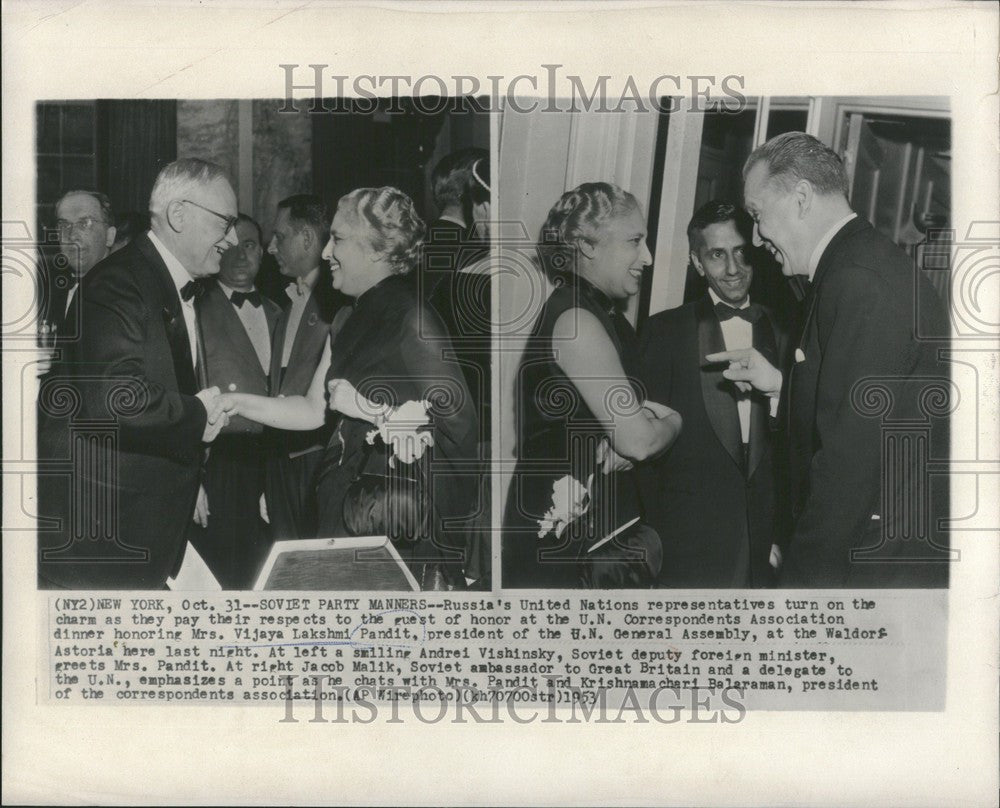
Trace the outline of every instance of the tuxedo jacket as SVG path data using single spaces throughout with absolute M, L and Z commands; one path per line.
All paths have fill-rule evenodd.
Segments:
M 163 588 L 167 577 L 179 566 L 198 488 L 206 410 L 196 395 L 198 388 L 180 299 L 166 266 L 146 234 L 95 266 L 82 281 L 79 337 L 40 389 L 39 412 L 40 502 L 39 573 L 42 584 L 74 588 Z
M 262 368 L 258 355 L 238 313 L 222 287 L 213 280 L 205 292 L 197 301 L 199 324 L 203 336 L 208 382 L 210 386 L 218 386 L 222 392 L 232 391 L 267 396 L 269 392 L 269 369 Z M 223 434 L 261 434 L 262 426 L 237 415 L 223 430 Z M 262 296 L 261 305 L 268 327 L 268 339 L 272 343 L 281 310 L 276 303 Z
M 858 216 L 836 233 L 821 257 L 806 302 L 803 330 L 783 386 L 783 410 L 788 432 L 793 531 L 781 580 L 782 585 L 808 587 L 917 586 L 947 585 L 947 564 L 933 562 L 943 556 L 924 541 L 882 540 L 898 531 L 914 533 L 925 518 L 919 510 L 931 503 L 934 512 L 923 526 L 933 530 L 933 521 L 946 515 L 947 480 L 932 491 L 911 489 L 921 481 L 895 472 L 895 459 L 883 459 L 883 441 L 891 436 L 884 426 L 914 417 L 930 424 L 921 393 L 942 378 L 947 382 L 948 370 L 937 365 L 938 344 L 917 335 L 948 335 L 948 324 L 937 294 L 903 251 Z M 947 420 L 938 423 L 932 441 L 947 454 Z
M 704 358 L 709 353 L 726 350 L 721 325 L 708 294 L 696 301 L 651 317 L 644 326 L 640 344 L 648 398 L 674 408 L 681 416 L 684 425 L 677 439 L 664 455 L 639 467 L 640 490 L 646 519 L 659 534 L 665 550 L 660 585 L 675 587 L 761 587 L 774 582 L 769 561 L 771 542 L 782 541 L 781 494 L 770 405 L 766 397 L 752 393 L 748 459 L 744 457 L 735 386 L 721 375 L 726 365 L 707 365 Z M 787 348 L 788 337 L 765 308 L 753 331 L 754 346 L 777 364 Z
M 330 334 L 330 326 L 335 314 L 345 302 L 345 297 L 332 288 L 329 266 L 324 263 L 304 309 L 295 334 L 287 367 L 282 371 L 282 358 L 286 336 L 286 326 L 291 308 L 291 300 L 286 302 L 275 324 L 269 378 L 270 395 L 275 396 L 287 396 L 306 395 Z M 316 430 L 305 432 L 271 432 L 272 437 L 281 442 L 281 450 L 290 456 L 325 447 L 329 434 L 329 428 L 325 426 Z

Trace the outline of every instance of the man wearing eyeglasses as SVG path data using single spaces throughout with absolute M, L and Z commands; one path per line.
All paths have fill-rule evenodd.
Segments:
M 195 509 L 205 448 L 229 420 L 217 402 L 219 388 L 209 388 L 194 299 L 201 292 L 203 279 L 218 273 L 222 254 L 235 243 L 236 197 L 221 167 L 199 159 L 179 159 L 160 170 L 150 197 L 151 229 L 85 275 L 80 292 L 79 338 L 71 344 L 55 378 L 40 389 L 40 459 L 71 459 L 74 472 L 66 477 L 44 474 L 39 486 L 50 489 L 40 500 L 54 510 L 41 515 L 55 519 L 56 530 L 40 530 L 39 585 L 72 588 L 163 589 L 185 558 L 186 532 Z
M 39 324 L 40 341 L 45 353 L 38 365 L 39 376 L 49 373 L 57 348 L 76 337 L 79 303 L 76 294 L 81 279 L 100 261 L 107 256 L 116 236 L 111 200 L 104 193 L 90 190 L 72 190 L 63 194 L 55 204 L 56 225 L 60 248 L 50 272 L 42 320 Z

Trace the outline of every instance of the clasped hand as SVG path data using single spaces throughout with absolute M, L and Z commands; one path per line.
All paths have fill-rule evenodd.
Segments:
M 327 388 L 329 395 L 329 409 L 340 413 L 348 417 L 371 423 L 375 423 L 377 415 L 384 414 L 384 407 L 379 407 L 360 394 L 350 381 L 343 379 L 333 379 L 328 383 Z
M 225 426 L 229 424 L 231 417 L 237 414 L 235 401 L 232 396 L 221 394 L 217 385 L 200 391 L 195 395 L 202 401 L 207 413 L 207 418 L 202 440 L 207 443 L 213 441 Z

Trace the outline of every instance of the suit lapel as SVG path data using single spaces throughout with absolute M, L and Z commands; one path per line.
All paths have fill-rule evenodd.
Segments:
M 768 442 L 770 401 L 764 396 L 759 394 L 751 394 L 749 449 L 749 466 L 747 470 L 747 478 L 751 477 L 762 459 Z M 753 325 L 753 345 L 774 367 L 780 367 L 773 325 L 769 314 L 765 310 Z
M 698 365 L 701 371 L 701 388 L 706 413 L 719 440 L 738 467 L 742 468 L 742 441 L 733 383 L 722 376 L 725 367 L 721 365 L 705 365 L 704 358 L 707 354 L 726 350 L 720 324 L 711 304 L 711 300 L 707 295 L 699 301 L 696 311 L 698 338 Z
M 810 358 L 807 352 L 808 340 L 823 278 L 834 261 L 834 256 L 843 242 L 855 234 L 867 229 L 871 229 L 871 225 L 860 216 L 856 217 L 845 224 L 831 240 L 823 252 L 806 294 L 804 303 L 805 313 L 796 343 L 795 356 L 789 366 L 788 378 L 783 391 L 783 409 L 788 420 L 787 426 L 791 427 L 790 416 L 790 403 L 794 381 L 796 367 L 801 356 L 803 361 Z
M 197 305 L 200 310 L 213 310 L 227 338 L 231 343 L 238 357 L 246 364 L 256 363 L 260 366 L 260 360 L 240 317 L 224 291 L 217 283 L 213 283 L 208 292 L 198 301 Z
M 145 234 L 135 240 L 137 247 L 148 263 L 155 279 L 162 303 L 161 315 L 163 319 L 173 362 L 179 392 L 192 395 L 198 391 L 191 354 L 189 337 L 181 308 L 181 302 L 172 278 L 162 258 L 147 236 Z

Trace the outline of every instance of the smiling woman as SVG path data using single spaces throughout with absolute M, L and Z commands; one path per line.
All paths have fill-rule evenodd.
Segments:
M 544 306 L 525 349 L 516 380 L 517 462 L 508 497 L 503 536 L 503 584 L 508 587 L 647 586 L 659 570 L 660 542 L 654 532 L 640 524 L 632 465 L 666 450 L 680 430 L 680 417 L 664 405 L 646 401 L 638 377 L 638 358 L 634 332 L 617 307 L 640 291 L 643 270 L 651 261 L 645 241 L 645 220 L 634 196 L 609 183 L 586 183 L 564 194 L 548 213 L 539 246 L 540 259 L 556 287 Z
M 423 242 L 424 226 L 409 197 L 393 187 L 357 189 L 340 199 L 323 256 L 330 261 L 332 285 L 355 301 L 332 325 L 330 339 L 306 395 L 277 398 L 239 394 L 222 395 L 241 416 L 285 430 L 310 430 L 322 424 L 331 410 L 335 430 L 322 461 L 317 488 L 320 536 L 337 537 L 366 533 L 390 536 L 423 589 L 461 588 L 466 535 L 463 525 L 476 513 L 478 477 L 464 470 L 476 457 L 478 429 L 475 409 L 458 364 L 448 361 L 451 345 L 438 316 L 421 302 L 408 275 L 415 269 Z

